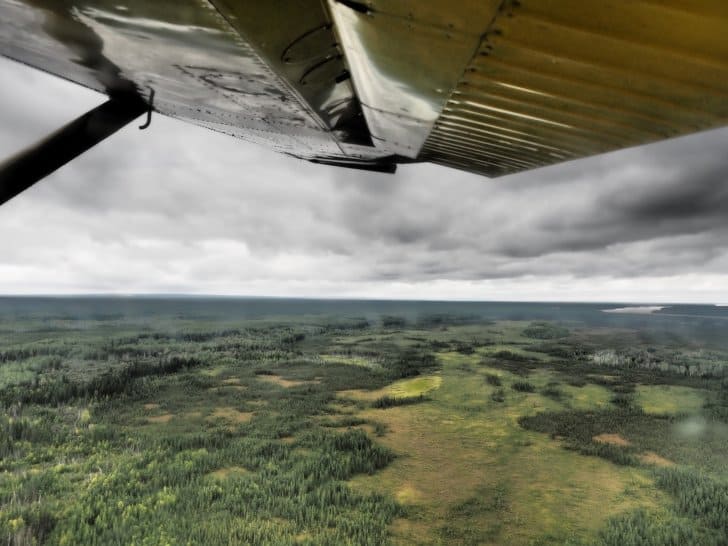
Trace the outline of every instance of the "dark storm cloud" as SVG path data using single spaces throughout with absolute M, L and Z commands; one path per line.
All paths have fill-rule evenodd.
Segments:
M 683 161 L 677 156 L 670 163 L 661 161 L 660 155 L 643 157 L 639 174 L 614 179 L 596 190 L 592 198 L 584 191 L 583 208 L 560 217 L 554 216 L 547 218 L 538 225 L 550 240 L 545 244 L 540 239 L 530 246 L 520 248 L 521 254 L 539 255 L 545 252 L 565 250 L 570 251 L 597 250 L 613 244 L 692 234 L 721 232 L 724 236 L 728 225 L 728 181 L 726 177 L 728 162 L 720 141 L 724 134 L 714 132 L 715 142 L 708 141 L 713 151 L 713 155 L 702 159 L 701 163 Z M 688 149 L 698 144 L 698 140 L 681 139 L 679 144 Z M 673 148 L 677 143 L 672 142 L 666 145 Z M 705 239 L 712 245 L 715 239 Z
M 728 199 L 728 187 L 726 174 L 728 166 L 728 159 L 722 156 L 720 150 L 716 150 L 715 165 L 711 165 L 707 168 L 697 165 L 691 165 L 689 169 L 681 169 L 671 182 L 653 188 L 649 188 L 637 195 L 637 199 L 624 199 L 614 200 L 612 207 L 623 210 L 627 219 L 645 222 L 655 222 L 692 220 L 699 219 L 705 221 L 724 218 Z
M 440 180 L 428 180 L 426 185 L 416 180 L 400 182 L 400 192 L 383 204 L 377 199 L 372 206 L 361 207 L 361 194 L 345 211 L 344 217 L 354 232 L 371 236 L 393 234 L 395 240 L 402 227 L 392 229 L 393 219 L 401 218 L 408 244 L 416 240 L 428 240 L 433 248 L 449 248 L 453 245 L 476 246 L 482 250 L 489 248 L 515 256 L 535 256 L 558 251 L 574 251 L 601 248 L 606 245 L 675 233 L 725 227 L 726 188 L 724 173 L 727 167 L 724 132 L 715 132 L 653 146 L 654 154 L 633 150 L 558 166 L 493 181 L 482 180 L 480 188 L 443 172 Z M 510 237 L 478 239 L 472 229 L 480 226 L 485 230 L 508 231 L 512 226 L 515 231 Z M 698 148 L 703 152 L 695 157 L 690 148 Z
M 679 292 L 688 281 L 716 294 L 728 280 L 728 130 L 714 131 L 493 180 L 432 165 L 402 166 L 395 176 L 323 167 L 302 162 L 217 134 L 156 116 L 149 131 L 139 132 L 134 123 L 0 209 L 0 291 L 155 291 L 329 295 L 423 295 L 411 286 L 429 287 L 435 298 L 445 289 L 460 297 L 488 297 L 479 292 L 483 286 L 506 287 L 512 297 L 544 291 L 580 289 L 585 294 L 608 279 L 638 287 L 642 279 L 667 278 L 664 294 Z M 0 120 L 0 151 L 6 156 L 103 100 L 101 96 L 8 62 L 0 62 Z
M 353 204 L 344 202 L 342 220 L 358 238 L 379 237 L 401 247 L 408 263 L 417 265 L 405 274 L 453 278 L 485 278 L 568 273 L 585 276 L 601 274 L 606 270 L 618 275 L 637 276 L 707 270 L 720 272 L 728 240 L 728 197 L 726 131 L 715 131 L 639 149 L 635 149 L 492 181 L 463 179 L 455 172 L 426 182 L 408 177 L 401 182 L 397 193 L 371 207 L 357 208 L 368 197 L 365 183 Z M 376 278 L 391 278 L 393 267 L 390 263 L 382 273 L 373 273 Z M 429 265 L 438 252 L 444 254 L 438 268 Z

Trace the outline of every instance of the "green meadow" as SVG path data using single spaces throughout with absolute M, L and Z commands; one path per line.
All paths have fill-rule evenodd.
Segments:
M 455 313 L 362 315 L 325 313 L 257 318 L 187 312 L 145 312 L 49 317 L 43 309 L 5 315 L 0 325 L 0 531 L 1 544 L 268 545 L 554 545 L 591 546 L 728 545 L 728 353 L 711 325 L 686 331 L 683 321 L 654 331 L 629 324 L 601 324 L 584 320 L 494 318 Z

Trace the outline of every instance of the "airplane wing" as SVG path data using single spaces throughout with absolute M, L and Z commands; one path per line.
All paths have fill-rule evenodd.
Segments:
M 427 161 L 489 176 L 499 176 L 721 126 L 728 124 L 728 2 L 724 0 L 428 0 L 0 0 L 0 55 L 108 94 L 118 113 L 108 122 L 109 113 L 92 112 L 75 132 L 54 134 L 56 163 L 63 163 L 148 109 L 268 147 L 280 152 L 319 163 L 392 172 L 399 163 Z M 27 187 L 28 167 L 13 160 L 14 171 L 0 167 L 0 186 Z M 23 159 L 31 164 L 48 152 L 43 143 Z M 107 125 L 107 131 L 86 131 L 95 124 Z M 70 139 L 78 147 L 69 154 L 64 147 Z

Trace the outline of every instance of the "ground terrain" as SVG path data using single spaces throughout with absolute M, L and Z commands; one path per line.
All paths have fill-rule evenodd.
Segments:
M 2 544 L 244 544 L 601 545 L 726 545 L 728 538 L 728 354 L 721 317 L 711 320 L 701 308 L 687 318 L 673 309 L 670 317 L 601 317 L 595 309 L 498 308 L 497 312 L 428 311 L 332 312 L 249 317 L 227 309 L 151 304 L 122 313 L 98 304 L 93 310 L 13 303 L 0 310 L 0 540 Z

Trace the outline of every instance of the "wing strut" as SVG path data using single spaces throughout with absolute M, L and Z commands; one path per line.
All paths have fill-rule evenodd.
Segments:
M 42 140 L 0 164 L 0 206 L 117 131 L 121 128 L 149 110 L 150 106 L 138 95 L 124 95 L 112 98 L 66 125 Z

